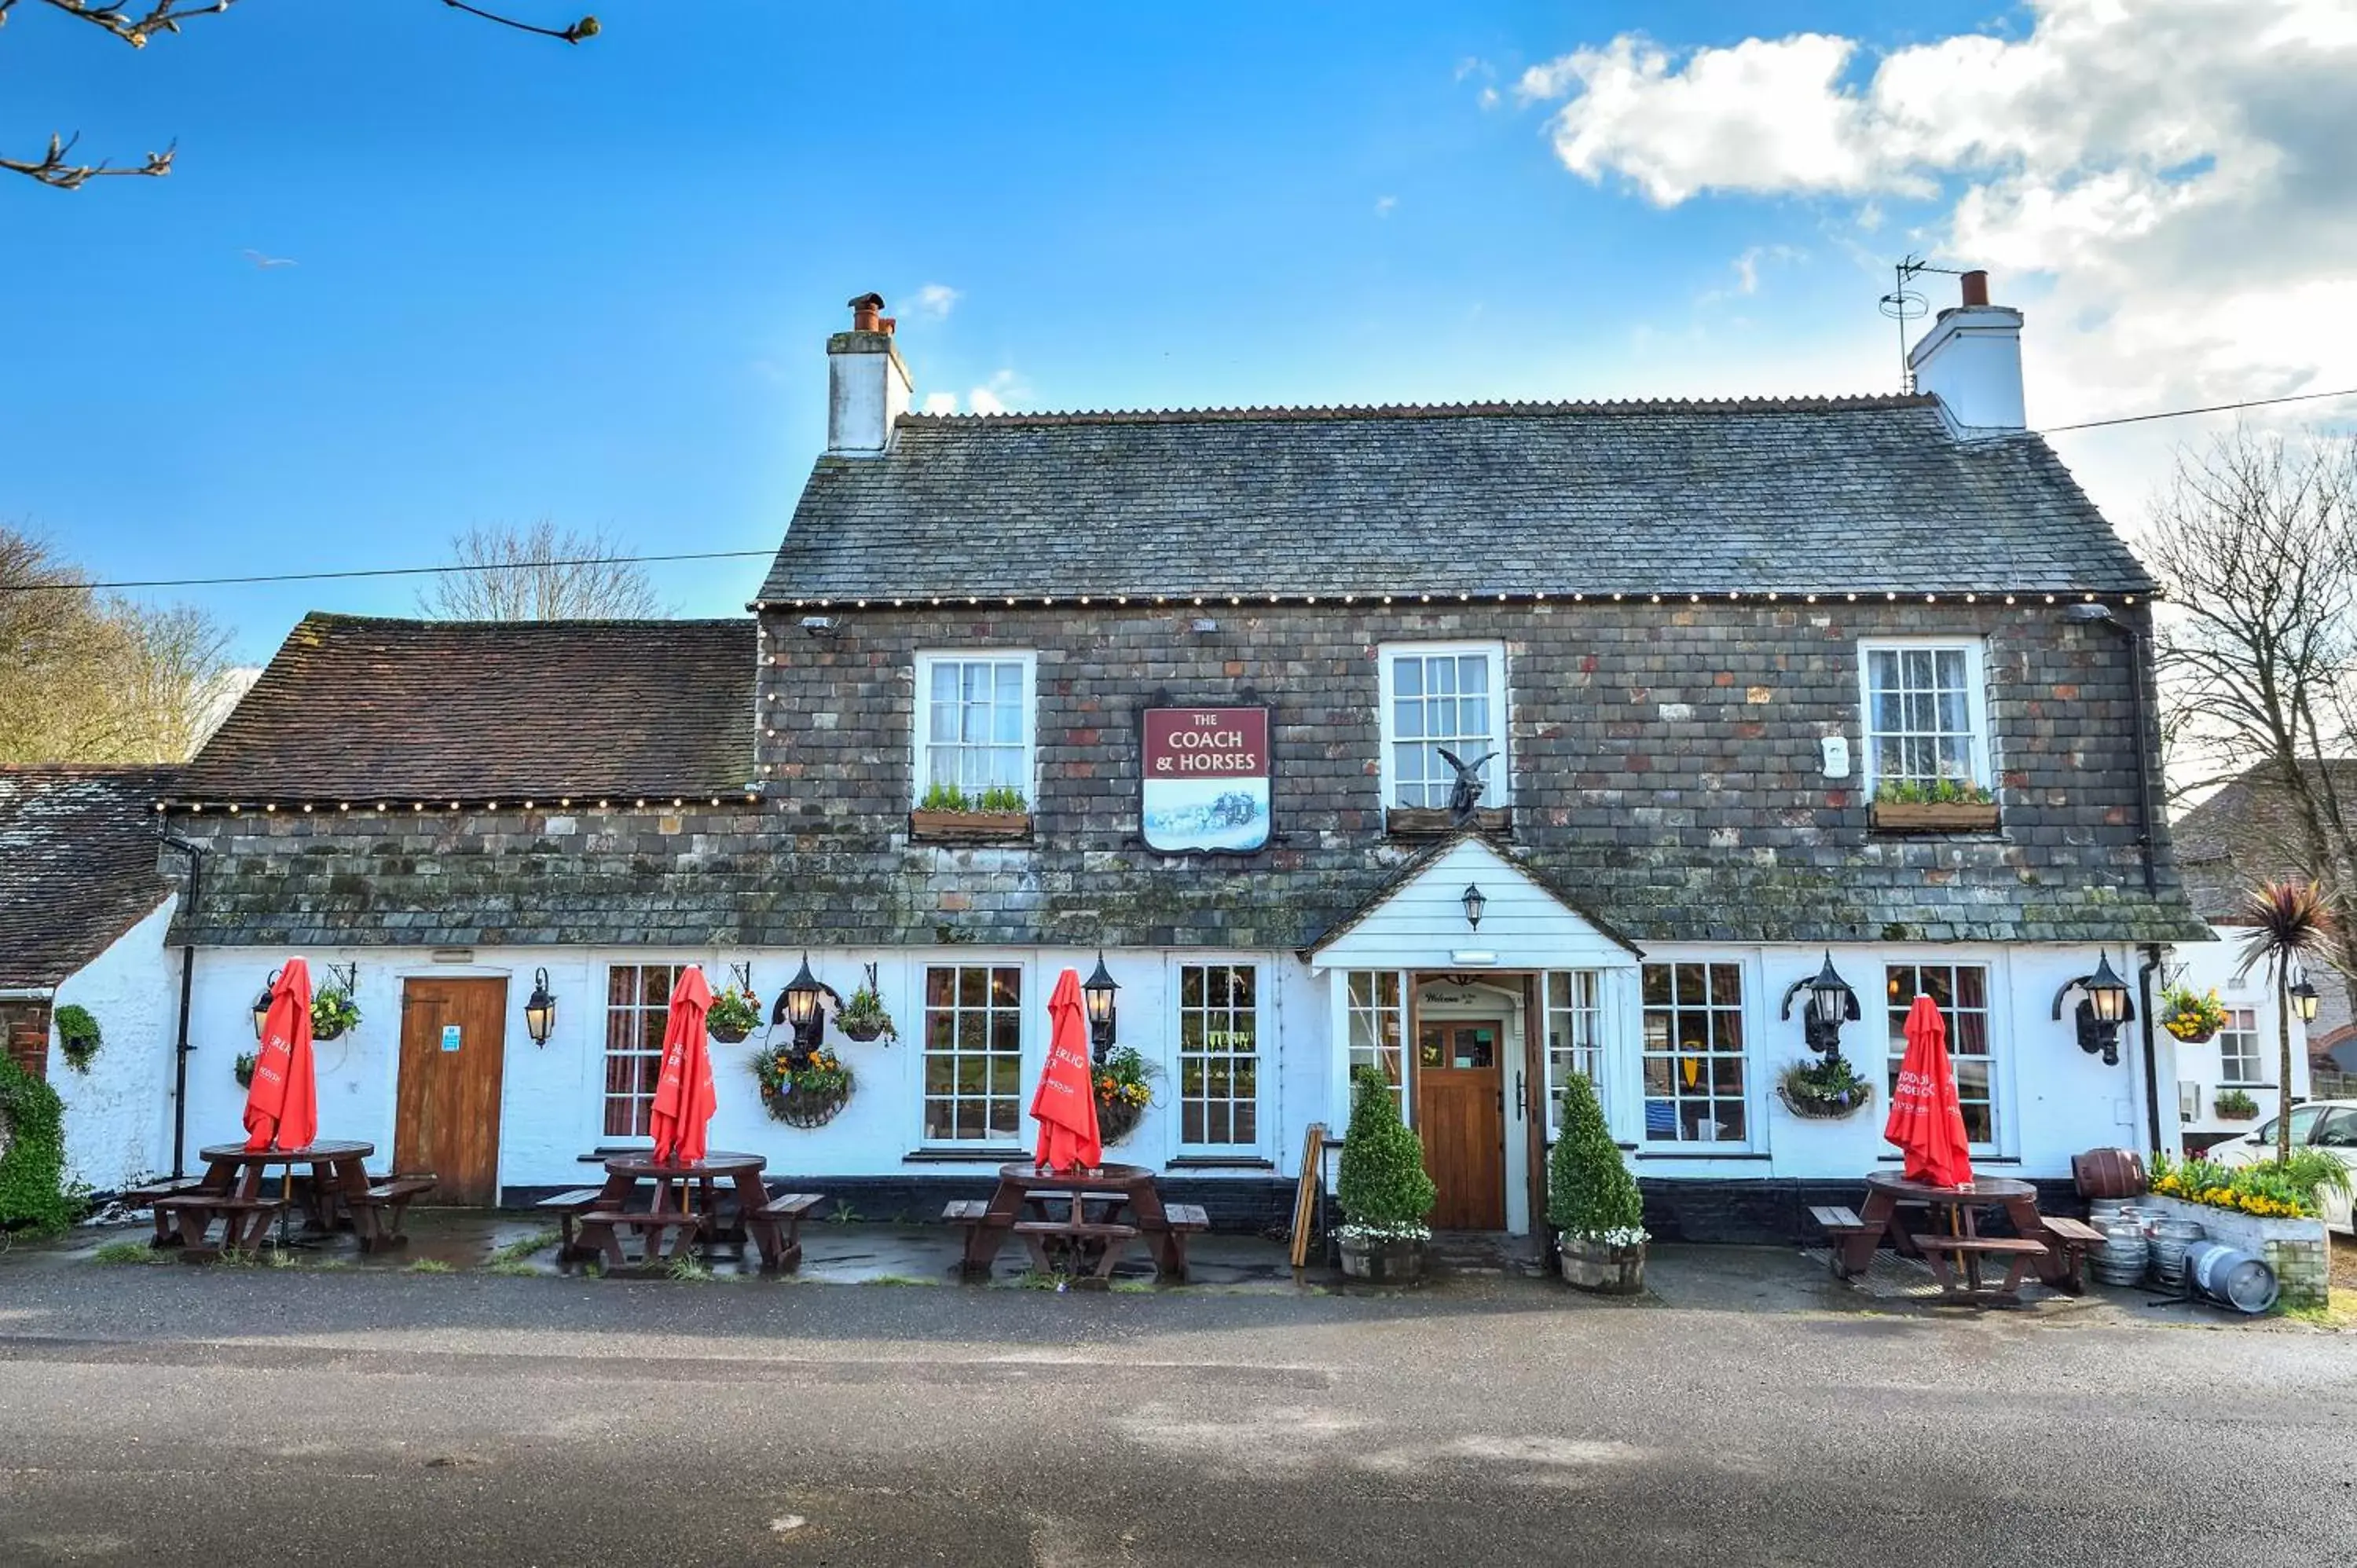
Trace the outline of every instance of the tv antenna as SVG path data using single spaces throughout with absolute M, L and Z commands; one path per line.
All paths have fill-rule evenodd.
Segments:
M 1929 299 L 1910 286 L 1916 277 L 1924 272 L 1960 276 L 1963 270 L 1934 264 L 1910 252 L 1894 265 L 1894 289 L 1880 297 L 1878 305 L 1882 314 L 1893 319 L 1897 326 L 1903 392 L 1912 393 L 1915 390 L 1913 372 L 1908 361 L 1908 324 L 1931 313 Z

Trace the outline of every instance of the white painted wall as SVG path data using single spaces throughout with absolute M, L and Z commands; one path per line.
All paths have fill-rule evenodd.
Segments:
M 1629 967 L 1638 962 L 1635 952 L 1602 933 L 1487 843 L 1471 838 L 1460 840 L 1339 938 L 1317 950 L 1313 961 L 1320 968 L 1385 969 L 1411 967 L 1497 971 Z M 1468 924 L 1462 897 L 1468 886 L 1479 886 L 1486 900 L 1479 928 Z
M 2227 1008 L 2253 1010 L 2257 1028 L 2262 1084 L 2242 1086 L 2260 1109 L 2256 1119 L 2230 1122 L 2216 1116 L 2214 1103 L 2218 1090 L 2228 1081 L 2219 1041 L 2197 1045 L 2177 1040 L 2163 1029 L 2157 1034 L 2161 1051 L 2164 1122 L 2182 1134 L 2245 1133 L 2276 1112 L 2284 1101 L 2277 1079 L 2279 1062 L 2278 1008 L 2271 982 L 2263 965 L 2244 972 L 2240 934 L 2230 929 L 2211 942 L 2177 945 L 2169 972 L 2178 982 L 2199 993 L 2215 988 Z M 2309 1097 L 2309 1058 L 2306 1026 L 2295 1015 L 2290 1021 L 2294 1063 L 2292 1099 L 2296 1101 Z M 2176 1084 L 2191 1084 L 2196 1114 L 2180 1118 Z M 2319 983 L 2335 984 L 2329 974 Z
M 103 1043 L 85 1073 L 68 1066 L 53 1026 L 46 1075 L 63 1102 L 68 1178 L 108 1194 L 168 1169 L 173 1061 L 178 1006 L 178 953 L 162 946 L 175 900 L 168 899 L 56 989 L 52 1011 L 78 1003 L 97 1019 Z

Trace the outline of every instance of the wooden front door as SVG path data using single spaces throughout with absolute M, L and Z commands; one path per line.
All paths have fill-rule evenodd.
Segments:
M 404 981 L 393 1170 L 434 1174 L 438 1180 L 428 1201 L 457 1206 L 495 1207 L 507 983 L 504 979 L 449 979 L 417 977 Z
M 1439 1190 L 1430 1224 L 1439 1230 L 1502 1230 L 1505 1226 L 1503 1077 L 1504 1026 L 1499 1021 L 1426 1020 L 1419 1025 L 1416 1085 L 1416 1118 L 1427 1170 Z

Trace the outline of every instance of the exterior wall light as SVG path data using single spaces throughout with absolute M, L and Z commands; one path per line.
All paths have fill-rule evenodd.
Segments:
M 1468 885 L 1460 898 L 1469 928 L 1478 930 L 1486 907 L 1486 897 L 1477 885 Z
M 2100 955 L 2097 971 L 2065 983 L 2055 997 L 2051 1016 L 2059 1022 L 2064 997 L 2074 988 L 2083 993 L 2075 1013 L 2076 1039 L 2081 1049 L 2092 1055 L 2100 1053 L 2106 1066 L 2118 1065 L 2118 1036 L 2121 1026 L 2136 1018 L 2128 986 L 2111 967 L 2106 954 Z
M 2304 974 L 2301 978 L 2288 988 L 2287 993 L 2295 1015 L 2305 1024 L 2312 1024 L 2319 1015 L 2320 1005 L 2320 993 Z
M 1842 1024 L 1860 1019 L 1860 1005 L 1854 989 L 1835 971 L 1828 949 L 1820 971 L 1812 978 L 1794 982 L 1785 993 L 1780 1017 L 1789 1020 L 1795 995 L 1805 988 L 1810 993 L 1803 1015 L 1804 1039 L 1807 1048 L 1831 1058 L 1839 1058 L 1838 1038 Z
M 811 972 L 806 951 L 800 968 L 781 995 L 773 1022 L 783 1021 L 791 1027 L 794 1052 L 805 1056 L 818 1047 L 824 1028 L 820 1000 L 833 993 Z
M 1082 986 L 1084 1004 L 1091 1028 L 1092 1054 L 1097 1061 L 1103 1062 L 1114 1043 L 1115 1028 L 1115 994 L 1120 987 L 1110 974 L 1101 950 L 1094 971 Z
M 269 974 L 264 985 L 253 1005 L 252 1021 L 256 1042 L 263 1040 L 276 986 L 280 979 L 281 972 L 274 969 Z
M 556 1001 L 548 986 L 548 977 L 544 967 L 535 971 L 534 987 L 524 1010 L 527 1033 L 536 1047 L 544 1047 L 553 1032 L 556 1013 Z

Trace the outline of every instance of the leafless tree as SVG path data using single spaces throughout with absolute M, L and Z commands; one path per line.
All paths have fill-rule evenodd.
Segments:
M 452 539 L 452 563 L 466 569 L 443 574 L 417 596 L 422 613 L 436 618 L 487 620 L 545 620 L 569 618 L 644 618 L 667 614 L 644 568 L 621 557 L 629 553 L 621 542 L 602 532 L 586 535 L 562 531 L 545 518 L 523 529 L 511 526 L 474 527 Z
M 208 614 L 188 606 L 153 607 L 95 593 L 82 575 L 28 535 L 0 526 L 0 762 L 154 762 L 184 760 L 191 755 L 219 714 L 227 665 L 228 631 Z
M 2346 773 L 2326 764 L 2349 757 L 2357 745 L 2357 438 L 2318 437 L 2294 442 L 2238 429 L 2199 453 L 2185 453 L 2157 510 L 2146 546 L 2170 597 L 2158 626 L 2158 660 L 2171 714 L 2168 727 L 2175 789 L 2190 794 L 2262 764 L 2289 806 L 2298 842 L 2283 846 L 2307 877 L 2339 897 L 2357 884 L 2357 800 L 2349 797 Z M 2341 922 L 2331 929 L 2331 956 L 2357 1005 L 2357 926 Z
M 183 22 L 228 11 L 235 0 L 34 0 L 34 4 L 61 12 L 96 27 L 135 49 L 143 49 L 157 36 L 179 34 Z M 147 153 L 141 164 L 118 166 L 105 160 L 84 162 L 74 156 L 80 134 L 53 133 L 44 155 L 35 158 L 0 157 L 0 170 L 20 173 L 53 188 L 77 189 L 94 178 L 112 177 L 165 177 L 172 171 L 177 145 Z M 456 0 L 440 0 L 445 6 L 511 28 L 575 45 L 599 33 L 600 26 L 593 15 L 562 27 L 540 27 Z M 5 25 L 20 0 L 0 0 L 0 27 Z

